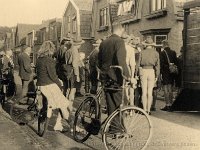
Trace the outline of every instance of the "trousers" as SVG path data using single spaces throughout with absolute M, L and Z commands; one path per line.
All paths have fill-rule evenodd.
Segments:
M 142 69 L 142 73 L 140 75 L 141 82 L 142 92 L 142 97 L 143 109 L 146 111 L 150 112 L 150 110 L 153 98 L 153 88 L 155 84 L 155 73 L 154 69 Z

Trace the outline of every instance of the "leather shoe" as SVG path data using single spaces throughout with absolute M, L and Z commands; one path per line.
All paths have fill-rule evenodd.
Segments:
M 171 111 L 171 107 L 169 106 L 166 106 L 160 109 L 163 111 Z

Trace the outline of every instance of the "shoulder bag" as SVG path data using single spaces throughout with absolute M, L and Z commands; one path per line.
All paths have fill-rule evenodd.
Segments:
M 178 68 L 174 63 L 170 63 L 169 57 L 166 51 L 164 49 L 164 51 L 166 55 L 169 66 L 170 73 L 178 74 Z

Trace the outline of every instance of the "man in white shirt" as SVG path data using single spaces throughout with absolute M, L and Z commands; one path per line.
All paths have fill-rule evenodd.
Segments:
M 125 33 L 122 36 L 122 40 L 123 38 L 125 42 L 126 54 L 127 54 L 126 57 L 126 63 L 128 67 L 129 72 L 131 76 L 131 79 L 134 80 L 135 80 L 135 84 L 133 84 L 129 87 L 131 88 L 127 88 L 126 93 L 128 102 L 130 105 L 134 105 L 134 92 L 136 81 L 134 77 L 135 71 L 135 65 L 136 67 L 135 58 L 135 49 L 130 45 L 131 37 L 129 36 Z

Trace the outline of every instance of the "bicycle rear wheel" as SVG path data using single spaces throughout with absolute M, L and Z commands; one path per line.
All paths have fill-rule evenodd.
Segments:
M 109 117 L 107 121 L 103 130 L 103 136 L 102 134 L 103 142 L 107 150 L 114 149 L 128 149 L 141 150 L 145 149 L 151 137 L 152 129 L 152 125 L 150 120 L 149 117 L 146 112 L 139 108 L 133 106 L 129 106 L 121 109 L 121 112 L 120 109 L 119 109 L 112 113 Z
M 47 117 L 47 108 L 48 104 L 47 103 L 47 99 L 43 96 L 42 104 L 43 106 L 41 110 L 39 111 L 38 116 L 38 135 L 42 137 L 46 132 L 48 128 L 50 118 Z
M 74 140 L 81 143 L 87 140 L 91 134 L 98 134 L 99 126 L 100 126 L 99 123 L 99 104 L 97 100 L 93 97 L 87 97 L 81 104 L 77 110 L 75 114 L 75 117 L 73 127 L 73 134 Z M 95 125 L 96 123 L 96 127 Z M 94 130 L 91 130 L 92 129 Z

